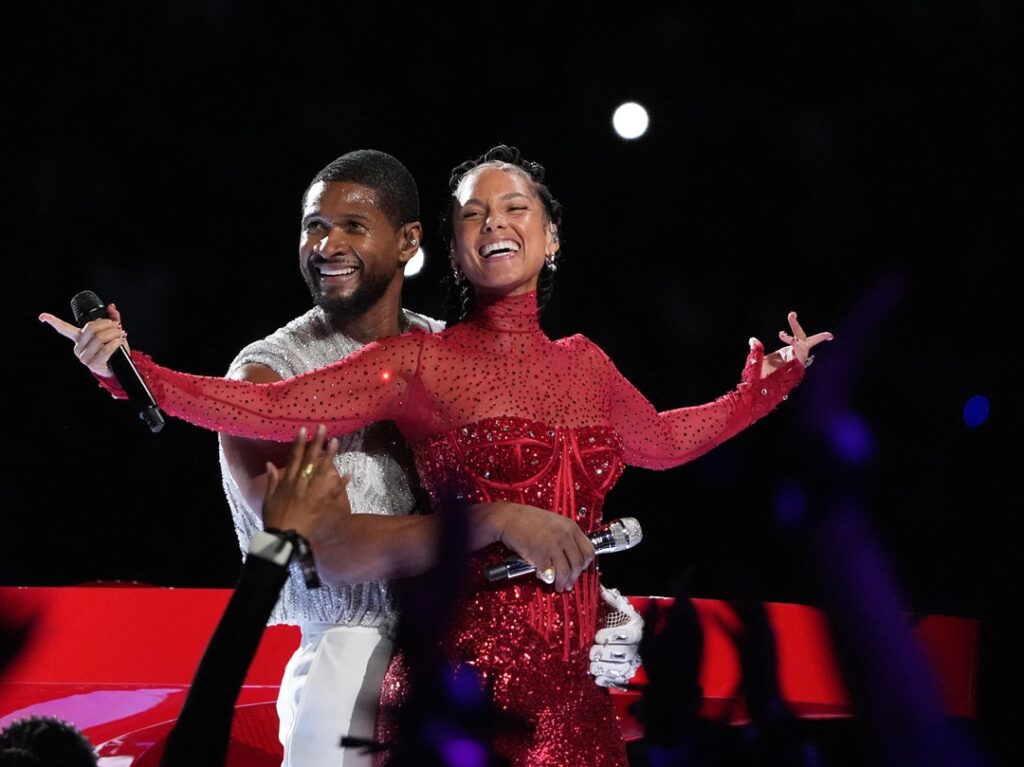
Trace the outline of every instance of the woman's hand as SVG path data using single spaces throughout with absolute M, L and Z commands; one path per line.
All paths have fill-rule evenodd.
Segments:
M 797 320 L 797 314 L 794 310 L 787 314 L 791 332 L 779 331 L 779 338 L 788 345 L 764 357 L 761 374 L 761 379 L 767 376 L 795 357 L 806 368 L 813 362 L 813 356 L 810 351 L 821 342 L 834 340 L 831 332 L 821 332 L 808 336 Z
M 571 590 L 574 583 L 593 560 L 596 554 L 593 544 L 577 523 L 570 519 L 550 511 L 531 506 L 509 502 L 500 502 L 492 505 L 501 512 L 500 541 L 536 567 L 537 578 L 554 585 L 556 591 Z
M 113 374 L 107 362 L 120 346 L 128 350 L 126 335 L 121 325 L 121 317 L 115 305 L 112 303 L 107 306 L 108 319 L 91 320 L 82 329 L 49 313 L 39 314 L 39 320 L 49 325 L 66 338 L 74 342 L 74 353 L 81 363 L 89 368 L 93 373 L 102 377 L 111 377 Z

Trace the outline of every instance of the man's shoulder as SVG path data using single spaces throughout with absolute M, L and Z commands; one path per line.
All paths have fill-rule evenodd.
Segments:
M 308 311 L 261 339 L 248 344 L 236 355 L 229 368 L 229 375 L 234 375 L 244 366 L 250 364 L 261 364 L 272 369 L 283 377 L 288 377 L 335 362 L 361 347 L 362 343 L 349 337 L 332 326 L 322 309 L 314 307 Z M 411 327 L 430 333 L 438 333 L 446 327 L 443 322 L 417 312 L 402 309 Z
M 229 375 L 234 374 L 241 367 L 248 364 L 260 364 L 271 368 L 283 376 L 293 375 L 308 369 L 310 364 L 319 367 L 320 357 L 334 356 L 334 350 L 321 350 L 326 338 L 339 341 L 340 334 L 331 330 L 321 309 L 314 307 L 263 338 L 248 344 L 235 356 L 229 367 Z M 322 355 L 318 350 L 326 352 Z
M 403 307 L 402 311 L 411 326 L 432 333 L 436 333 L 441 331 L 446 327 L 444 322 L 410 310 Z

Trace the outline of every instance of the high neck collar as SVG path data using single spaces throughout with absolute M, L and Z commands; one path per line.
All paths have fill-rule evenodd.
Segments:
M 467 320 L 496 332 L 522 333 L 540 331 L 537 301 L 536 290 L 513 296 L 477 296 L 475 305 Z

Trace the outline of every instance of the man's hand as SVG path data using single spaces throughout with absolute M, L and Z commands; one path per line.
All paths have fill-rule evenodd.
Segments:
M 326 431 L 322 424 L 308 443 L 306 428 L 301 429 L 294 443 L 289 461 L 283 470 L 267 463 L 268 481 L 263 507 L 264 526 L 284 530 L 293 529 L 309 541 L 315 553 L 321 534 L 351 514 L 346 488 L 350 477 L 339 475 L 333 461 L 338 449 L 338 441 L 333 438 L 324 446 Z
M 634 676 L 641 661 L 638 650 L 645 622 L 628 601 L 615 589 L 609 589 L 601 586 L 601 595 L 606 607 L 604 619 L 605 627 L 597 632 L 590 654 L 590 672 L 595 678 L 597 686 L 621 688 Z
M 93 373 L 102 377 L 109 377 L 113 375 L 108 364 L 110 358 L 122 344 L 127 349 L 126 334 L 121 325 L 121 316 L 113 303 L 107 306 L 109 319 L 91 320 L 82 329 L 49 313 L 39 314 L 39 320 L 51 326 L 61 335 L 74 342 L 74 353 L 81 363 L 89 368 Z

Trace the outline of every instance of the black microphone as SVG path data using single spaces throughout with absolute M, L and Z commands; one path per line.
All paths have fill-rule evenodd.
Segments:
M 147 425 L 152 432 L 159 432 L 164 424 L 164 418 L 157 406 L 156 402 L 125 348 L 121 345 L 109 360 L 108 364 L 131 403 L 135 406 L 139 416 Z M 97 295 L 91 291 L 81 291 L 71 299 L 71 306 L 77 325 L 82 326 L 92 320 L 109 318 L 106 307 Z
M 638 521 L 631 517 L 614 520 L 588 535 L 598 554 L 619 552 L 636 546 L 642 539 L 642 532 Z M 519 558 L 511 558 L 485 569 L 485 576 L 489 582 L 504 580 L 535 572 L 536 566 Z

